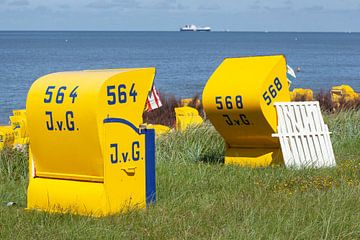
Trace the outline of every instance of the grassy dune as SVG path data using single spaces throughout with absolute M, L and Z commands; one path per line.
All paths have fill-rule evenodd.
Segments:
M 88 217 L 25 211 L 27 179 L 27 154 L 7 150 L 0 153 L 0 239 L 71 239 L 75 238 L 88 239 L 205 239 L 360 239 L 360 110 L 324 115 L 332 133 L 332 139 L 338 167 L 330 169 L 296 171 L 278 167 L 262 169 L 249 169 L 222 165 L 224 142 L 209 124 L 183 133 L 171 133 L 157 140 L 157 204 L 146 210 L 132 211 L 125 214 L 96 219 Z M 5 206 L 8 201 L 15 201 L 17 205 L 10 207 Z

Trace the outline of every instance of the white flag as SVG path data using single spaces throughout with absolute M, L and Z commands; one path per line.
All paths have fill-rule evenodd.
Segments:
M 290 85 L 292 82 L 290 79 L 295 79 L 296 77 L 295 71 L 288 65 L 287 66 L 287 79 Z
M 294 78 L 296 78 L 296 75 L 294 70 L 288 65 L 287 66 L 287 74 Z

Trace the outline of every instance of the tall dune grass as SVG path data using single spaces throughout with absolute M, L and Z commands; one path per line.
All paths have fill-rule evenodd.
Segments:
M 18 181 L 26 180 L 27 178 L 28 166 L 28 159 L 27 150 L 25 151 L 16 150 L 16 149 L 5 148 L 4 150 L 0 151 L 0 178 L 1 182 Z
M 331 96 L 330 91 L 323 91 L 323 90 L 315 94 L 314 99 L 314 100 L 319 101 L 320 106 L 323 111 L 326 112 L 340 112 L 348 110 L 360 110 L 360 99 L 355 99 L 352 101 L 345 101 L 344 98 L 340 98 L 339 103 L 337 104 L 333 102 Z
M 319 169 L 293 170 L 280 167 L 252 169 L 223 164 L 224 141 L 209 123 L 197 127 L 193 127 L 184 132 L 173 132 L 158 138 L 156 144 L 157 203 L 146 210 L 130 212 L 97 219 L 67 214 L 49 214 L 44 212 L 26 211 L 27 165 L 28 154 L 14 150 L 6 150 L 0 153 L 0 239 L 360 239 L 360 111 L 351 111 L 324 113 L 325 122 L 329 125 L 338 167 L 328 169 Z M 16 206 L 6 207 L 8 201 L 16 202 Z

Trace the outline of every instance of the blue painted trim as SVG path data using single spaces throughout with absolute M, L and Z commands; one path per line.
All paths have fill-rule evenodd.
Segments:
M 16 126 L 12 129 L 15 130 L 17 129 L 20 128 L 20 126 Z
M 153 129 L 146 129 L 144 130 L 145 134 L 145 146 L 146 144 L 145 157 L 146 161 L 145 164 L 146 189 L 146 200 L 147 208 L 150 204 L 154 204 L 156 201 L 156 176 L 155 171 L 156 173 L 155 164 L 155 130 Z
M 145 135 L 145 175 L 146 199 L 146 203 L 147 207 L 151 204 L 156 203 L 156 179 L 155 170 L 156 172 L 155 165 L 155 129 L 141 129 L 141 131 L 133 124 L 127 120 L 120 118 L 107 118 L 103 120 L 103 123 L 121 123 L 127 125 L 133 129 L 137 134 Z
M 137 134 L 140 134 L 139 128 L 138 128 L 133 124 L 127 120 L 120 118 L 107 118 L 103 120 L 103 123 L 121 123 L 127 125 L 133 129 Z

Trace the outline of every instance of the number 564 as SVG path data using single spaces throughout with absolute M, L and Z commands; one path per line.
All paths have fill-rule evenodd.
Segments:
M 126 86 L 125 84 L 121 84 L 117 86 L 117 92 L 116 90 L 116 86 L 112 85 L 111 86 L 107 86 L 107 95 L 109 98 L 107 101 L 108 105 L 115 105 L 113 104 L 119 103 L 121 104 L 126 103 L 128 99 L 128 95 L 133 98 L 133 102 L 136 102 L 136 99 L 137 93 L 135 89 L 135 84 L 133 83 L 130 89 L 129 93 L 127 93 Z

